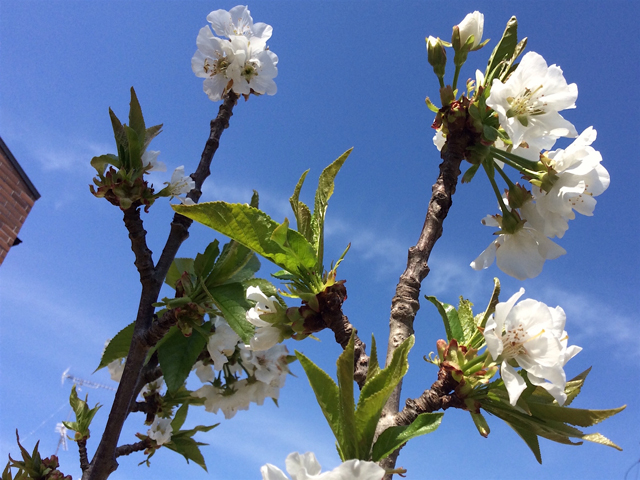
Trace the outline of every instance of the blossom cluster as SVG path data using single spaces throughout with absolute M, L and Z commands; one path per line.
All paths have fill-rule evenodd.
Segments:
M 277 76 L 278 57 L 267 48 L 266 43 L 272 34 L 272 27 L 262 22 L 254 24 L 247 6 L 236 6 L 229 11 L 217 10 L 210 13 L 206 18 L 211 25 L 201 28 L 196 41 L 198 49 L 192 59 L 192 69 L 196 76 L 204 78 L 203 90 L 212 101 L 220 101 L 227 92 L 233 90 L 237 95 L 262 94 L 274 95 L 278 89 L 273 79 Z M 218 36 L 214 36 L 210 29 Z
M 551 238 L 562 238 L 568 227 L 568 221 L 575 218 L 575 213 L 592 216 L 596 202 L 594 198 L 606 190 L 610 179 L 607 170 L 601 165 L 602 157 L 591 145 L 596 140 L 596 131 L 590 126 L 579 135 L 575 127 L 558 112 L 574 108 L 578 93 L 577 84 L 568 84 L 560 67 L 548 64 L 542 56 L 532 51 L 524 55 L 514 71 L 501 78 L 493 78 L 489 86 L 482 71 L 476 73 L 474 97 L 468 101 L 491 113 L 481 118 L 497 117 L 496 138 L 481 137 L 483 145 L 491 144 L 484 162 L 490 161 L 510 186 L 505 198 L 498 198 L 502 213 L 484 218 L 482 224 L 499 228 L 496 239 L 470 265 L 477 270 L 486 268 L 496 261 L 499 268 L 508 274 L 521 280 L 538 276 L 546 259 L 554 259 L 567 252 Z M 466 16 L 459 26 L 454 28 L 453 46 L 459 50 L 467 43 L 467 49 L 477 49 L 483 33 L 484 18 L 478 11 Z M 505 163 L 521 172 L 529 187 L 513 184 L 503 172 Z M 433 142 L 440 151 L 447 141 L 446 126 L 436 122 L 437 129 Z M 560 137 L 576 138 L 567 148 L 551 150 Z M 442 42 L 434 39 L 428 47 L 432 65 L 436 60 L 433 54 Z M 482 120 L 478 127 L 494 130 L 492 126 Z M 499 190 L 490 174 L 494 190 Z M 460 42 L 455 36 L 458 28 Z
M 210 360 L 197 362 L 194 367 L 196 375 L 204 385 L 192 394 L 205 400 L 205 411 L 216 413 L 221 409 L 226 419 L 232 418 L 238 410 L 247 410 L 252 402 L 261 406 L 266 398 L 278 399 L 280 390 L 284 385 L 288 371 L 287 360 L 288 350 L 283 344 L 274 345 L 267 349 L 255 351 L 245 344 L 222 317 L 217 317 L 215 321 L 215 333 L 210 336 L 207 346 Z M 241 378 L 245 373 L 247 378 Z
M 545 389 L 555 398 L 559 405 L 563 405 L 567 398 L 565 392 L 566 378 L 563 366 L 582 349 L 576 345 L 568 346 L 568 335 L 564 329 L 566 318 L 564 310 L 559 306 L 553 309 L 541 302 L 529 299 L 516 303 L 525 292 L 522 288 L 506 302 L 498 303 L 493 314 L 487 322 L 484 332 L 487 348 L 494 361 L 501 362 L 501 375 L 508 393 L 511 405 L 515 405 L 522 392 L 526 389 L 526 383 L 523 377 L 516 372 L 513 363 L 524 369 L 530 382 Z

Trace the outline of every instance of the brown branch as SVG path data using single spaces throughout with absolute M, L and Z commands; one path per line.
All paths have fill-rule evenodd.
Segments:
M 463 130 L 458 132 L 450 132 L 447 143 L 441 153 L 442 160 L 439 177 L 432 188 L 432 193 L 422 231 L 416 245 L 408 250 L 407 266 L 398 283 L 395 296 L 392 300 L 388 346 L 386 365 L 390 362 L 394 352 L 408 337 L 414 333 L 413 324 L 417 312 L 420 306 L 419 299 L 421 283 L 429 272 L 428 262 L 430 254 L 436 242 L 442 235 L 444 221 L 452 204 L 452 197 L 455 192 L 461 165 L 470 136 Z M 378 426 L 378 435 L 390 425 L 390 421 L 399 412 L 400 396 L 402 385 L 402 380 L 393 392 L 384 408 L 381 420 Z M 380 464 L 389 471 L 395 467 L 395 458 L 389 457 Z M 392 477 L 388 474 L 385 479 Z
M 150 447 L 151 443 L 148 438 L 132 444 L 123 445 L 117 447 L 115 451 L 115 457 L 125 456 L 138 451 L 143 451 Z
M 319 304 L 322 319 L 327 328 L 331 329 L 334 333 L 336 342 L 341 345 L 343 349 L 347 346 L 352 334 L 355 329 L 348 319 L 342 312 L 342 305 L 347 296 L 347 292 L 343 283 L 337 283 L 327 288 L 317 296 Z M 365 354 L 366 346 L 357 335 L 356 331 L 354 342 L 354 379 L 361 389 L 365 383 L 369 361 L 369 357 Z
M 84 473 L 89 467 L 89 464 L 87 452 L 87 446 L 86 448 L 87 440 L 85 439 L 81 439 L 77 441 L 79 450 L 80 464 L 81 469 Z

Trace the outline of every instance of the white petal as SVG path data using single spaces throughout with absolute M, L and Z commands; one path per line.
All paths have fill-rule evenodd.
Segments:
M 321 467 L 312 451 L 301 455 L 297 451 L 288 455 L 285 461 L 287 472 L 291 475 L 293 480 L 306 480 L 311 475 L 318 475 L 321 471 Z
M 289 480 L 282 470 L 275 466 L 271 464 L 267 464 L 261 467 L 260 471 L 262 475 L 262 480 Z
M 508 393 L 511 405 L 515 405 L 521 394 L 526 388 L 526 383 L 522 377 L 516 373 L 515 369 L 505 361 L 501 365 L 501 375 Z

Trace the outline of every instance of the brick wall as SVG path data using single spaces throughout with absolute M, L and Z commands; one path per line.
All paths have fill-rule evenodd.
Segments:
M 40 196 L 22 170 L 9 150 L 0 137 L 0 265 L 16 239 L 23 224 L 34 203 Z

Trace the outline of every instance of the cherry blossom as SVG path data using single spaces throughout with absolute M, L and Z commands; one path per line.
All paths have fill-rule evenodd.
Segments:
M 329 472 L 321 473 L 321 467 L 315 456 L 311 451 L 304 454 L 295 452 L 288 455 L 285 461 L 286 469 L 291 476 L 291 480 L 352 480 L 381 480 L 385 474 L 385 470 L 374 462 L 365 461 L 354 459 L 348 460 Z M 262 480 L 289 480 L 284 472 L 277 467 L 271 464 L 267 464 L 261 467 Z

